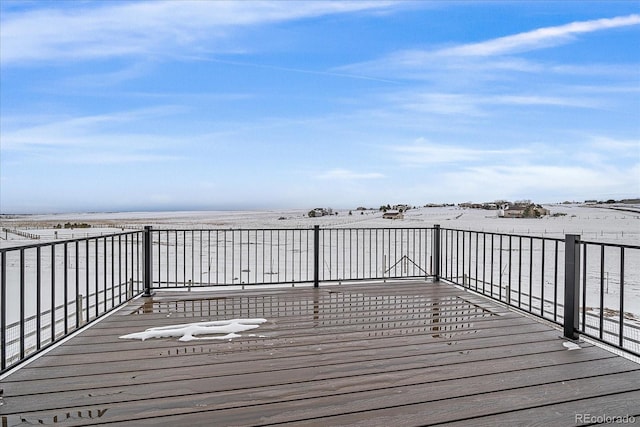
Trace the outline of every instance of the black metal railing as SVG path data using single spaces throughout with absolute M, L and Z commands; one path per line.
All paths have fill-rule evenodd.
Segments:
M 335 281 L 366 280 L 429 277 L 433 276 L 432 267 L 432 249 L 433 229 L 427 228 L 392 228 L 360 229 L 326 229 L 320 230 L 319 243 L 319 281 Z
M 356 229 L 315 229 L 302 229 L 156 230 L 151 232 L 153 288 L 171 288 L 228 285 L 283 284 L 336 281 L 366 280 L 430 276 L 432 229 L 404 228 Z
M 629 296 L 640 289 L 640 247 L 583 241 L 573 234 L 560 239 L 441 228 L 437 225 L 431 228 L 352 228 L 266 229 L 152 229 L 27 246 L 0 249 L 1 367 L 3 372 L 141 293 L 147 296 L 160 289 L 242 285 L 268 285 L 331 282 L 409 278 L 429 278 L 451 282 L 564 327 L 564 335 L 570 339 L 582 334 L 636 355 L 640 354 L 640 321 L 628 310 Z
M 636 310 L 634 314 L 627 309 L 629 296 L 633 295 L 637 297 L 640 293 L 640 247 L 637 246 L 581 241 L 582 261 L 580 268 L 580 285 L 582 297 L 580 303 L 580 333 L 592 338 L 608 343 L 620 348 L 627 349 L 632 348 L 637 356 L 640 352 L 640 329 L 637 325 L 640 321 L 640 316 Z
M 143 232 L 129 232 L 104 236 L 0 249 L 0 362 L 1 372 L 7 370 L 124 303 L 141 292 L 143 281 L 141 266 Z
M 244 229 L 214 230 L 191 229 L 187 230 L 156 230 L 151 233 L 153 288 L 172 288 L 206 286 L 292 283 L 309 282 L 313 281 L 312 259 L 314 239 L 313 229 Z
M 561 284 L 564 264 L 561 258 L 564 248 L 564 240 L 538 237 L 449 229 L 441 229 L 441 278 L 465 287 L 538 316 L 558 323 L 558 308 L 562 305 L 563 299 L 561 293 L 564 288 Z
M 625 309 L 631 295 L 637 296 L 640 289 L 640 246 L 624 245 L 583 241 L 576 235 L 568 235 L 563 239 L 559 239 L 452 229 L 441 229 L 440 279 L 453 283 L 557 324 L 563 327 L 565 337 L 574 339 L 581 334 L 636 355 L 640 357 L 640 316 L 635 308 L 635 314 Z

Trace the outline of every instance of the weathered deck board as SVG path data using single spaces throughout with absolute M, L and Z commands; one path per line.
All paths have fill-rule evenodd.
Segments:
M 316 290 L 304 288 L 234 292 L 159 293 L 151 299 L 136 301 L 2 381 L 4 397 L 0 412 L 4 425 L 45 424 L 90 425 L 104 423 L 147 425 L 359 425 L 422 425 L 457 422 L 461 425 L 574 424 L 576 413 L 602 411 L 608 415 L 633 415 L 640 406 L 640 365 L 583 342 L 580 350 L 566 350 L 558 331 L 480 297 L 441 283 L 398 282 L 394 283 L 344 285 Z M 170 338 L 143 341 L 121 339 L 117 337 L 150 327 L 208 320 L 265 317 L 269 322 L 233 341 L 194 341 L 186 343 Z
M 119 377 L 129 380 L 134 374 L 139 382 L 165 381 L 166 377 L 158 378 L 154 375 L 157 369 L 171 369 L 169 377 L 173 379 L 192 378 L 193 371 L 207 369 L 205 377 L 209 378 L 241 374 L 252 370 L 266 359 L 270 362 L 268 367 L 271 371 L 301 369 L 311 365 L 317 369 L 326 366 L 333 370 L 336 365 L 367 363 L 368 367 L 386 363 L 390 360 L 409 366 L 414 362 L 419 366 L 441 365 L 460 362 L 458 357 L 481 358 L 493 358 L 513 354 L 535 354 L 544 351 L 558 350 L 556 333 L 538 330 L 530 334 L 526 341 L 509 339 L 507 344 L 496 340 L 500 337 L 457 341 L 454 346 L 456 350 L 452 351 L 452 344 L 415 343 L 408 345 L 377 347 L 369 347 L 364 343 L 353 346 L 340 343 L 338 349 L 330 345 L 316 344 L 315 347 L 306 346 L 302 349 L 283 348 L 270 351 L 254 351 L 243 354 L 234 355 L 233 360 L 210 354 L 201 355 L 190 353 L 161 359 L 156 363 L 140 367 L 122 362 L 115 364 L 108 364 L 105 371 L 104 366 L 107 362 L 87 364 L 81 372 L 77 372 L 77 365 L 58 367 L 50 369 L 44 368 L 37 369 L 14 385 L 14 393 L 22 395 L 46 389 L 51 382 L 53 388 L 59 387 L 59 379 L 64 379 L 65 387 L 93 387 L 98 380 L 103 385 L 119 384 Z M 547 340 L 553 343 L 551 349 L 546 345 Z M 537 345 L 529 347 L 531 343 Z

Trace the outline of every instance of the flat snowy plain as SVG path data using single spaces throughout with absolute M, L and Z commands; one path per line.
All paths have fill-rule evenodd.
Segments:
M 310 228 L 316 225 L 327 228 L 428 227 L 438 224 L 445 228 L 490 232 L 509 233 L 546 237 L 563 238 L 565 234 L 579 234 L 583 240 L 619 244 L 640 245 L 640 207 L 629 206 L 634 212 L 577 205 L 549 205 L 552 214 L 566 214 L 562 216 L 547 216 L 537 219 L 498 218 L 498 211 L 450 207 L 418 208 L 407 211 L 403 220 L 382 219 L 382 213 L 377 210 L 336 210 L 337 215 L 309 218 L 306 210 L 242 211 L 146 212 L 98 213 L 31 215 L 16 215 L 3 217 L 2 227 L 20 230 L 41 236 L 40 240 L 30 240 L 4 231 L 0 237 L 0 247 L 12 246 L 54 240 L 56 233 L 59 240 L 115 233 L 122 227 L 141 228 L 147 224 L 156 228 L 213 228 L 220 229 L 243 228 Z M 92 228 L 52 229 L 57 224 L 63 225 L 68 222 L 92 224 Z

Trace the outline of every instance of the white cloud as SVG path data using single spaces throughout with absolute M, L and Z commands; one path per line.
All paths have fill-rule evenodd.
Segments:
M 120 165 L 126 163 L 155 163 L 176 161 L 182 159 L 179 155 L 165 155 L 149 153 L 136 153 L 134 149 L 134 152 L 97 152 L 93 151 L 87 154 L 73 154 L 69 156 L 64 156 L 59 157 L 59 162 L 64 163 L 102 165 L 110 165 L 108 164 Z
M 427 113 L 460 115 L 469 115 L 476 116 L 484 114 L 478 105 L 478 98 L 471 95 L 456 93 L 421 93 L 416 91 L 409 93 L 402 93 L 394 96 L 395 100 L 401 108 L 422 113 Z
M 417 90 L 409 92 L 400 92 L 386 97 L 391 101 L 391 105 L 406 110 L 422 113 L 430 113 L 448 115 L 485 116 L 489 114 L 488 106 L 540 106 L 557 107 L 596 108 L 601 101 L 595 98 L 568 96 L 549 96 L 529 94 L 493 95 L 488 95 L 465 93 L 423 92 Z
M 384 175 L 380 173 L 359 173 L 344 169 L 333 169 L 328 171 L 317 176 L 317 177 L 321 179 L 332 180 L 363 180 L 384 178 Z
M 478 43 L 472 43 L 445 49 L 435 52 L 439 55 L 454 56 L 495 56 L 534 50 L 564 43 L 574 35 L 640 24 L 640 15 L 634 14 L 625 16 L 569 23 L 564 25 L 540 28 L 535 30 L 498 38 Z
M 156 163 L 180 160 L 184 158 L 179 151 L 183 138 L 157 133 L 153 128 L 145 128 L 148 119 L 153 122 L 184 110 L 173 106 L 158 106 L 144 109 L 75 117 L 63 116 L 40 117 L 12 116 L 2 118 L 3 127 L 2 138 L 2 152 L 14 159 L 41 161 L 51 164 L 56 163 L 95 164 Z
M 496 165 L 476 166 L 457 171 L 455 175 L 450 174 L 448 178 L 454 182 L 464 183 L 465 193 L 470 194 L 475 192 L 486 193 L 494 193 L 498 190 L 506 197 L 512 197 L 529 194 L 545 194 L 550 197 L 565 194 L 574 194 L 578 195 L 615 193 L 625 189 L 630 192 L 633 188 L 632 179 L 628 176 L 628 171 L 614 168 L 606 168 L 596 169 L 583 166 L 562 166 L 539 164 L 530 165 Z
M 595 149 L 608 152 L 625 153 L 629 155 L 635 155 L 636 159 L 640 161 L 640 140 L 636 139 L 620 139 L 604 136 L 587 136 L 591 140 L 589 145 Z
M 333 1 L 311 2 L 229 1 L 159 1 L 155 2 L 103 2 L 97 7 L 83 7 L 78 5 L 65 9 L 42 9 L 23 12 L 3 11 L 0 29 L 0 40 L 2 47 L 0 59 L 3 64 L 26 63 L 36 61 L 78 60 L 139 55 L 161 56 L 184 55 L 200 51 L 213 52 L 232 49 L 226 42 L 233 28 L 334 14 L 381 10 L 398 7 L 398 2 L 384 1 Z
M 125 132 L 116 132 L 111 129 L 124 124 L 138 122 L 146 118 L 162 117 L 183 111 L 181 107 L 169 106 L 158 106 L 144 109 L 102 114 L 73 117 L 34 117 L 30 119 L 26 117 L 15 118 L 11 117 L 3 117 L 2 150 L 26 150 L 38 146 L 72 146 L 91 145 L 98 146 L 102 143 L 109 144 L 119 140 L 126 141 L 130 144 L 134 141 L 143 141 L 145 137 Z M 155 137 L 149 137 L 148 143 L 152 144 L 156 141 Z
M 402 145 L 389 147 L 389 150 L 393 152 L 395 160 L 404 165 L 411 166 L 431 165 L 442 163 L 450 163 L 471 162 L 476 163 L 498 158 L 503 159 L 526 155 L 530 153 L 529 150 L 518 148 L 494 150 L 496 149 L 478 149 L 454 145 L 449 145 L 433 143 L 420 138 L 412 145 Z
M 566 107 L 593 108 L 599 105 L 595 99 L 572 97 L 544 96 L 536 95 L 505 95 L 503 96 L 496 96 L 487 98 L 485 102 L 490 103 L 509 105 L 534 105 L 557 106 Z
M 574 41 L 577 35 L 617 28 L 640 25 L 640 15 L 633 14 L 626 16 L 576 22 L 558 26 L 541 28 L 530 31 L 474 43 L 463 44 L 444 48 L 399 50 L 379 59 L 340 67 L 336 71 L 357 73 L 408 79 L 446 81 L 461 85 L 468 81 L 476 81 L 481 80 L 492 81 L 500 78 L 501 74 L 514 72 L 531 73 L 552 72 L 565 74 L 600 75 L 637 75 L 637 67 L 625 65 L 609 65 L 584 66 L 549 64 L 542 64 L 509 55 L 547 48 Z M 455 75 L 456 72 L 464 72 L 464 76 Z

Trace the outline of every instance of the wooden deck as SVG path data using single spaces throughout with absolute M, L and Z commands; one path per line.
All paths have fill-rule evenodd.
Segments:
M 249 425 L 361 425 L 365 426 L 460 425 L 577 425 L 576 415 L 607 416 L 635 416 L 640 423 L 640 365 L 589 344 L 580 342 L 580 349 L 568 350 L 557 330 L 487 300 L 445 284 L 403 281 L 374 284 L 354 284 L 313 288 L 202 292 L 160 292 L 151 298 L 138 300 L 1 381 L 3 396 L 0 412 L 2 425 L 94 425 L 98 424 L 242 426 Z M 174 338 L 126 341 L 118 336 L 156 326 L 236 318 L 266 318 L 268 322 L 236 339 L 181 342 Z

